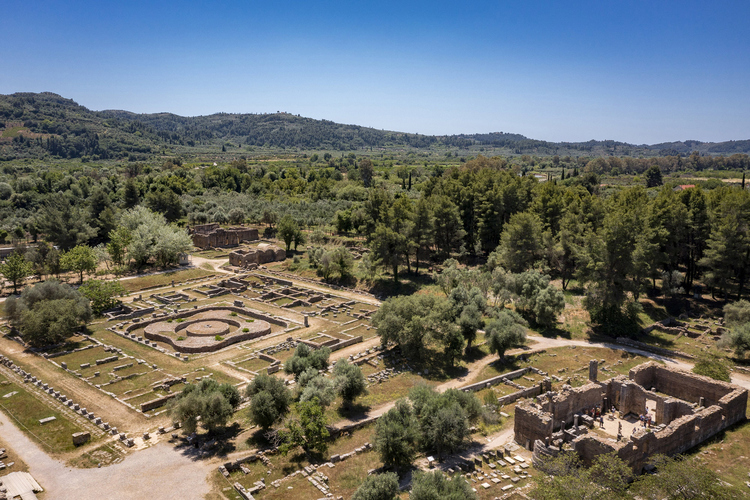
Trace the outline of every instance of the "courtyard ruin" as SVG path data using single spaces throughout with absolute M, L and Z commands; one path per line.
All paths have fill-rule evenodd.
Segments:
M 588 466 L 597 455 L 613 452 L 637 473 L 641 472 L 651 456 L 658 454 L 671 455 L 683 453 L 746 418 L 748 391 L 739 386 L 667 367 L 654 362 L 643 363 L 630 370 L 629 376 L 620 375 L 603 382 L 597 382 L 597 361 L 591 361 L 588 384 L 575 388 L 565 384 L 561 391 L 542 394 L 534 400 L 525 400 L 516 405 L 514 427 L 516 442 L 532 451 L 536 464 L 544 457 L 556 456 L 564 449 L 575 451 Z M 640 415 L 651 416 L 651 425 L 642 423 Z M 591 410 L 601 412 L 601 419 L 590 415 Z

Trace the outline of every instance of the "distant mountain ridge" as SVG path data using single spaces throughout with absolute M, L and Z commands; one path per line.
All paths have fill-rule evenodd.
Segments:
M 240 114 L 218 113 L 204 116 L 184 117 L 169 113 L 138 114 L 120 110 L 92 111 L 74 101 L 49 92 L 0 95 L 0 160 L 47 155 L 66 158 L 89 157 L 97 159 L 120 158 L 125 156 L 156 154 L 166 148 L 181 150 L 227 144 L 256 147 L 347 150 L 367 148 L 491 148 L 497 153 L 516 154 L 593 156 L 646 156 L 687 155 L 695 151 L 702 154 L 727 155 L 750 152 L 750 140 L 718 142 L 685 141 L 647 145 L 636 145 L 615 141 L 562 142 L 558 143 L 531 139 L 519 134 L 496 132 L 492 133 L 434 136 L 381 130 L 302 117 L 287 113 L 259 114 Z

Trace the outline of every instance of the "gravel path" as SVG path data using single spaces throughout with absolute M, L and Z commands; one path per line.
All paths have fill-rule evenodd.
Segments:
M 29 471 L 46 491 L 46 498 L 58 500 L 100 500 L 104 498 L 111 500 L 173 499 L 180 500 L 201 498 L 210 492 L 210 487 L 206 480 L 207 476 L 217 465 L 207 461 L 197 461 L 175 449 L 167 443 L 160 443 L 147 449 L 128 455 L 121 463 L 94 469 L 77 469 L 68 467 L 49 456 L 19 430 L 4 413 L 0 412 L 0 430 L 4 439 L 29 467 Z

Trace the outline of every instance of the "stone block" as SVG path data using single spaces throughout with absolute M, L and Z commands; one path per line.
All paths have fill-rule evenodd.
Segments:
M 73 434 L 72 433 L 72 438 L 74 446 L 79 446 L 84 444 L 90 440 L 90 433 L 88 432 L 78 432 Z

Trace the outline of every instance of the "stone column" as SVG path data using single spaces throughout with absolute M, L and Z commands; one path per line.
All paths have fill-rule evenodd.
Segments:
M 309 317 L 306 313 L 304 316 L 304 327 L 309 327 Z
M 589 380 L 592 382 L 597 382 L 598 368 L 598 361 L 596 360 L 591 360 L 589 364 Z

